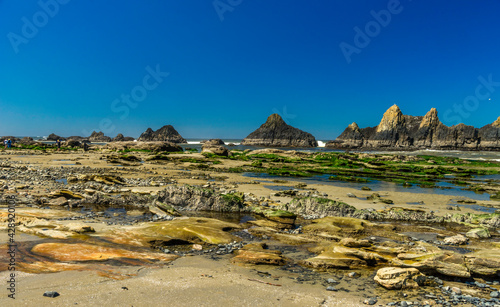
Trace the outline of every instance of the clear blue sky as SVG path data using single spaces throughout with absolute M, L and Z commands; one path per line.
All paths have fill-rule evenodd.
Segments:
M 500 81 L 499 1 L 426 1 L 422 0 L 378 1 L 218 0 L 218 12 L 212 1 L 130 0 L 96 1 L 41 0 L 42 3 L 58 3 L 58 8 L 49 5 L 47 14 L 37 1 L 0 0 L 0 113 L 0 135 L 47 135 L 52 132 L 65 136 L 82 134 L 104 128 L 107 135 L 114 136 L 119 132 L 136 137 L 148 127 L 155 129 L 170 123 L 185 137 L 243 138 L 261 124 L 276 110 L 291 124 L 323 140 L 335 138 L 354 120 L 362 127 L 377 125 L 384 111 L 396 102 L 405 114 L 423 115 L 432 107 L 436 107 L 443 122 L 449 125 L 459 122 L 479 126 L 493 122 L 500 114 L 500 87 L 496 84 L 476 90 L 481 83 L 478 77 Z M 355 26 L 365 32 L 367 26 L 373 32 L 369 43 L 363 42 L 348 62 L 340 46 L 342 42 L 355 48 Z M 382 14 L 383 26 L 377 25 L 372 12 L 389 11 L 390 21 Z M 143 79 L 149 74 L 147 67 L 162 72 L 158 79 L 147 77 L 145 90 Z M 133 90 L 139 102 L 121 100 L 121 94 L 130 95 Z M 466 106 L 468 110 L 456 111 L 453 105 Z

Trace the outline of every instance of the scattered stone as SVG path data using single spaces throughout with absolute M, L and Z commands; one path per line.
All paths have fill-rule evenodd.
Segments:
M 327 283 L 331 283 L 330 284 L 334 283 L 338 283 L 338 281 L 334 280 L 336 279 L 330 278 L 328 280 L 327 278 Z
M 352 278 L 355 278 L 359 276 L 360 275 L 356 272 L 352 272 L 348 273 L 348 276 Z
M 377 303 L 378 302 L 377 298 L 368 298 L 370 299 L 365 299 L 363 303 L 367 305 L 373 305 Z
M 462 292 L 460 288 L 456 287 L 452 287 L 451 290 L 453 292 L 457 294 L 458 295 L 460 295 Z
M 338 291 L 336 288 L 332 286 L 329 286 L 325 289 L 328 291 Z
M 495 298 L 500 298 L 500 292 L 498 291 L 493 291 L 490 293 L 490 297 Z
M 59 296 L 61 295 L 57 292 L 53 291 L 48 291 L 44 293 L 43 296 L 46 297 L 54 298 Z
M 356 198 L 356 195 L 355 195 L 351 193 L 347 193 L 347 196 L 351 198 Z

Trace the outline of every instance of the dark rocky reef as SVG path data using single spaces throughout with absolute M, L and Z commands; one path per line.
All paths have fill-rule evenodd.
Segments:
M 103 132 L 97 132 L 93 131 L 91 135 L 89 136 L 88 140 L 91 142 L 111 142 L 112 139 L 108 136 L 105 136 Z
M 56 140 L 64 141 L 67 139 L 65 138 L 60 136 L 53 133 L 52 133 L 47 137 L 47 141 L 58 141 Z
M 277 114 L 273 114 L 268 117 L 267 121 L 243 140 L 242 145 L 260 146 L 279 147 L 317 147 L 318 145 L 314 136 L 309 133 L 303 131 L 286 124 L 282 118 Z
M 168 142 L 145 142 L 139 141 L 137 142 L 112 142 L 107 144 L 104 148 L 114 150 L 120 151 L 129 150 L 141 150 L 155 152 L 181 152 L 183 151 L 182 147 L 174 143 Z
M 176 131 L 174 127 L 170 125 L 166 125 L 155 131 L 149 128 L 143 133 L 141 135 L 138 139 L 138 141 L 159 141 L 175 143 L 187 143 L 187 141 Z
M 398 105 L 394 105 L 385 112 L 379 125 L 375 127 L 359 128 L 355 122 L 348 126 L 336 140 L 327 142 L 326 148 L 343 149 L 412 150 L 425 149 L 454 150 L 500 150 L 500 118 L 493 123 L 478 129 L 472 126 L 461 124 L 449 127 L 441 123 L 436 109 L 432 108 L 425 116 L 417 116 L 403 115 Z
M 118 142 L 129 141 L 133 141 L 136 140 L 132 137 L 124 137 L 124 135 L 120 133 L 116 136 L 116 137 L 112 139 L 112 142 Z

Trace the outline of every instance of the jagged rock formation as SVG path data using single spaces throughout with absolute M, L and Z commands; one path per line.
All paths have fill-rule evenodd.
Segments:
M 417 116 L 403 115 L 398 106 L 394 105 L 385 112 L 379 126 L 360 129 L 355 122 L 348 126 L 336 140 L 328 142 L 325 147 L 339 149 L 401 149 L 405 150 L 428 149 L 441 149 L 446 150 L 450 149 L 473 150 L 500 150 L 500 117 L 494 122 L 479 129 L 472 126 L 461 124 L 449 127 L 440 122 L 437 111 L 434 107 L 424 116 Z
M 111 142 L 111 138 L 109 136 L 105 136 L 103 132 L 99 132 L 93 131 L 91 135 L 89 136 L 88 140 L 91 142 Z
M 124 137 L 124 135 L 120 133 L 116 135 L 116 137 L 112 139 L 112 142 L 118 142 L 129 141 L 133 141 L 136 140 L 132 137 Z
M 176 131 L 174 127 L 170 125 L 166 125 L 155 131 L 149 128 L 143 133 L 141 135 L 138 139 L 138 141 L 159 141 L 177 143 L 187 143 L 187 141 Z
M 256 130 L 249 135 L 242 141 L 242 145 L 266 146 L 281 147 L 317 147 L 318 145 L 314 136 L 309 133 L 303 131 L 286 124 L 278 114 L 273 114 L 268 117 L 267 121 Z

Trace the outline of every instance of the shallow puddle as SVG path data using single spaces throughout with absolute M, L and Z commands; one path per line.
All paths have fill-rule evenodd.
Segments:
M 423 188 L 417 185 L 414 185 L 406 187 L 400 184 L 378 180 L 372 180 L 368 182 L 350 182 L 334 180 L 329 179 L 331 175 L 318 175 L 316 176 L 295 178 L 297 177 L 286 177 L 287 180 L 296 182 L 300 182 L 310 184 L 323 184 L 356 189 L 361 189 L 361 187 L 366 186 L 370 188 L 374 191 L 408 192 L 413 193 L 430 194 L 447 195 L 457 197 L 464 197 L 472 199 L 485 201 L 490 199 L 490 195 L 487 193 L 477 193 L 473 191 L 463 190 L 463 186 L 457 185 L 450 182 L 442 181 L 436 182 L 436 187 L 428 188 Z M 244 173 L 243 175 L 247 177 L 271 179 L 281 179 L 285 177 L 272 175 L 261 173 Z M 477 178 L 481 178 L 484 176 L 480 176 Z

